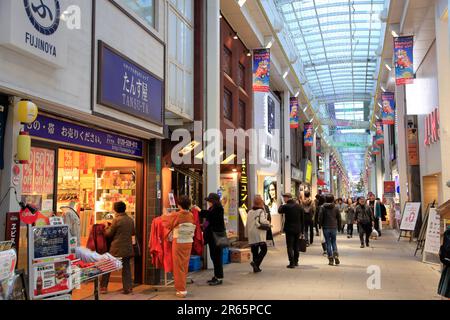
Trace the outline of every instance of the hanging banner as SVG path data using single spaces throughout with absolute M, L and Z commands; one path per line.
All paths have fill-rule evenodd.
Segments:
M 395 94 L 391 92 L 386 92 L 382 93 L 382 121 L 384 125 L 394 125 L 395 123 Z
M 304 126 L 304 146 L 307 147 L 312 147 L 313 145 L 314 134 L 313 133 L 313 124 L 311 123 L 305 123 Z
M 376 144 L 379 145 L 384 145 L 384 133 L 382 120 L 377 120 L 376 123 Z
M 395 181 L 384 181 L 384 197 L 387 198 L 394 198 L 395 196 Z
M 414 37 L 412 36 L 402 37 L 394 38 L 394 54 L 396 77 L 396 85 L 413 84 L 415 76 L 414 73 L 413 55 Z
M 253 55 L 253 90 L 256 92 L 269 92 L 270 88 L 270 49 L 255 49 Z
M 290 100 L 290 128 L 293 129 L 297 129 L 299 126 L 299 119 L 298 115 L 299 103 L 297 98 L 293 97 Z
M 380 146 L 376 144 L 376 138 L 377 137 L 373 136 L 373 155 L 377 155 L 381 154 L 381 150 Z
M 33 192 L 37 193 L 38 194 L 44 193 L 44 184 L 45 178 L 44 174 L 45 170 L 45 159 L 46 149 L 36 148 L 33 150 L 34 154 L 34 177 Z

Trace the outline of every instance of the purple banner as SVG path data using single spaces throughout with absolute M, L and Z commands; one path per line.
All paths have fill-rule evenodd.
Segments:
M 27 126 L 30 136 L 75 145 L 128 155 L 139 157 L 143 157 L 143 146 L 142 141 L 136 140 L 131 138 L 94 129 L 49 117 L 41 115 L 39 115 L 35 122 Z
M 290 99 L 290 128 L 293 129 L 297 129 L 299 126 L 299 118 L 298 114 L 299 110 L 299 103 L 297 98 L 293 97 L 291 98 Z
M 397 85 L 412 84 L 414 81 L 415 76 L 414 71 L 413 57 L 414 37 L 412 36 L 407 36 L 401 37 L 394 38 L 394 55 L 395 65 L 396 83 Z
M 98 84 L 99 88 L 98 97 L 98 103 L 142 119 L 161 125 L 163 121 L 164 91 L 164 84 L 163 80 L 159 79 L 148 71 L 139 66 L 117 52 L 102 42 L 99 43 L 99 75 Z
M 270 92 L 270 71 L 271 63 L 270 58 L 271 58 L 269 49 L 255 49 L 253 53 L 253 88 L 254 92 Z
M 395 94 L 391 92 L 385 92 L 383 93 L 382 94 L 382 120 L 384 125 L 395 125 Z

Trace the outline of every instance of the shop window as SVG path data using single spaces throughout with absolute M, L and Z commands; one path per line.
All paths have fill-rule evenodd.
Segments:
M 224 51 L 223 58 L 223 71 L 231 77 L 232 75 L 232 54 L 231 50 L 224 46 L 223 53 Z
M 232 109 L 232 94 L 229 90 L 225 89 L 224 90 L 223 107 L 224 117 L 229 120 L 232 121 L 233 116 Z
M 122 0 L 121 2 L 123 3 L 125 7 L 133 12 L 139 17 L 145 21 L 148 25 L 154 28 L 155 28 L 155 4 L 156 0 Z
M 246 128 L 246 104 L 241 100 L 239 100 L 239 126 L 244 129 Z
M 245 66 L 243 66 L 240 62 L 239 64 L 238 81 L 238 85 L 243 89 L 245 90 L 245 77 L 246 71 Z

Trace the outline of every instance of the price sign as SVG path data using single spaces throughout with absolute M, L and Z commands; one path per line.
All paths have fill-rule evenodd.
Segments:
M 46 150 L 44 149 L 38 149 L 38 148 L 34 150 L 34 186 L 33 191 L 39 194 L 44 193 L 44 186 L 45 174 L 44 176 L 45 168 L 45 164 Z
M 69 254 L 69 229 L 67 225 L 60 226 L 51 226 L 33 227 L 30 232 L 31 233 L 30 242 L 32 257 L 34 259 L 42 259 L 50 257 L 54 258 L 60 256 L 65 256 Z
M 55 153 L 53 150 L 52 150 L 45 150 L 45 156 L 44 175 L 45 179 L 44 180 L 44 193 L 49 194 L 53 194 L 54 176 Z

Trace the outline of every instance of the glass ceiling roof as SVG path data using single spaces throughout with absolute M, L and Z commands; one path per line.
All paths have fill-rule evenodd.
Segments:
M 288 30 L 302 61 L 308 85 L 317 102 L 316 107 L 326 133 L 330 136 L 330 140 L 340 152 L 350 175 L 359 175 L 364 165 L 364 153 L 370 141 L 368 120 L 370 112 L 369 107 L 373 99 L 377 79 L 373 79 L 378 63 L 376 52 L 380 44 L 384 26 L 378 16 L 385 6 L 385 0 L 275 0 L 278 9 L 284 18 Z

